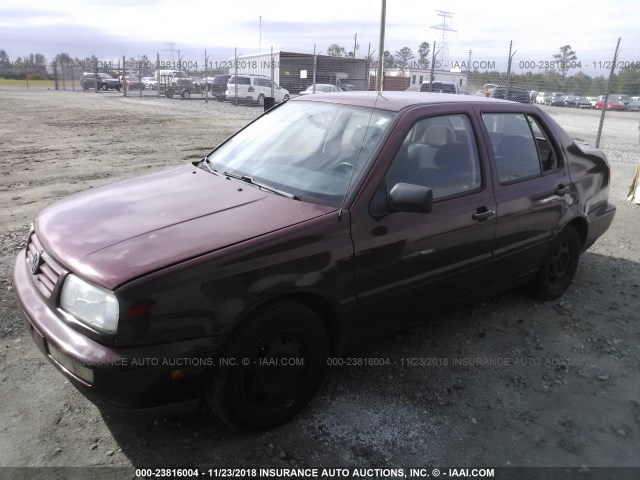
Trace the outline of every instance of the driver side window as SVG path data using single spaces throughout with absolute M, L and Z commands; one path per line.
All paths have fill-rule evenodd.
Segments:
M 432 188 L 434 200 L 476 190 L 481 187 L 481 173 L 477 146 L 470 121 L 466 115 L 458 115 L 447 115 L 422 119 L 414 124 L 396 155 L 385 177 L 386 188 L 388 192 L 398 183 L 406 183 Z

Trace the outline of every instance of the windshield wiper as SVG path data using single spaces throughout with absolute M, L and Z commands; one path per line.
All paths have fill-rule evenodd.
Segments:
M 211 173 L 218 176 L 221 174 L 216 170 L 212 168 L 212 164 L 211 160 L 207 157 L 205 156 L 200 160 L 199 164 L 204 163 L 210 173 Z
M 255 186 L 259 188 L 285 197 L 291 199 L 296 200 L 300 200 L 297 196 L 288 192 L 283 191 L 264 184 L 259 183 L 254 181 L 252 177 L 245 175 L 239 175 L 225 171 L 223 174 L 224 176 L 240 180 L 247 183 Z

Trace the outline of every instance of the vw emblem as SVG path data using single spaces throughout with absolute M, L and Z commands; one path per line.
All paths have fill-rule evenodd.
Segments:
M 34 274 L 35 275 L 38 271 L 40 267 L 42 259 L 41 258 L 41 252 L 36 252 L 32 260 L 31 267 L 32 274 Z

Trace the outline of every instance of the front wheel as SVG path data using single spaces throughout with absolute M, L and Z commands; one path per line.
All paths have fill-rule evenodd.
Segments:
M 103 83 L 102 86 L 102 90 L 107 91 L 108 89 L 108 87 L 106 83 Z
M 566 226 L 558 235 L 552 244 L 547 253 L 539 270 L 537 275 L 532 284 L 533 289 L 536 296 L 545 300 L 552 300 L 561 296 L 567 289 L 571 283 L 575 275 L 579 261 L 581 246 L 580 236 L 575 228 L 571 226 Z
M 256 313 L 234 333 L 220 353 L 221 367 L 216 369 L 207 393 L 208 404 L 217 416 L 233 427 L 244 429 L 267 429 L 282 424 L 296 415 L 308 402 L 319 385 L 329 351 L 329 340 L 327 332 L 319 315 L 307 306 L 294 302 L 283 302 L 273 304 Z

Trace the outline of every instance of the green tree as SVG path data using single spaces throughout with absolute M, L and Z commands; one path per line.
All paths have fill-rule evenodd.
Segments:
M 67 53 L 61 52 L 63 53 L 58 53 L 54 58 L 59 67 L 62 65 L 66 66 L 70 63 L 72 62 L 72 58 L 70 57 L 68 53 Z
M 428 42 L 423 42 L 419 45 L 418 52 L 418 56 L 419 54 L 418 61 L 419 67 L 424 69 L 429 68 L 429 62 L 428 58 L 430 51 L 430 46 Z
M 346 53 L 345 48 L 338 45 L 338 44 L 334 43 L 329 46 L 327 50 L 327 55 L 337 57 L 341 57 L 346 55 Z
M 11 60 L 8 55 L 5 51 L 0 49 L 0 75 L 9 75 L 9 70 L 11 66 Z
M 388 51 L 384 51 L 383 56 L 383 65 L 385 69 L 389 68 L 393 68 L 395 65 L 395 59 L 393 55 Z
M 409 47 L 403 47 L 395 53 L 395 64 L 398 69 L 399 67 L 404 74 L 405 69 L 409 66 L 409 62 L 415 57 L 412 51 Z
M 566 75 L 569 69 L 573 68 L 571 63 L 577 60 L 576 52 L 572 50 L 570 45 L 567 45 L 560 47 L 560 53 L 553 55 L 554 60 L 556 60 L 559 64 L 559 68 L 563 79 L 566 78 Z
M 631 96 L 640 96 L 640 67 L 634 62 L 630 62 L 630 64 L 620 69 L 619 73 L 614 77 L 613 84 L 614 93 L 625 94 Z

